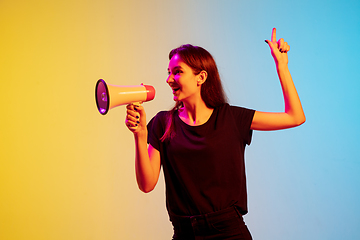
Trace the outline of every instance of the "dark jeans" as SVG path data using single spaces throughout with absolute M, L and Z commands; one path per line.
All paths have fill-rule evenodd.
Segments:
M 235 207 L 231 207 L 223 210 L 207 214 L 194 216 L 188 216 L 186 217 L 182 216 L 170 215 L 170 219 L 174 227 L 174 231 L 173 240 L 212 240 L 216 239 L 221 240 L 252 240 L 251 234 L 248 229 L 243 220 L 242 216 Z

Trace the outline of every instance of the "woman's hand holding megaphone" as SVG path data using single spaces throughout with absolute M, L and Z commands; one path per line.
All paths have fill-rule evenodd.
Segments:
M 135 134 L 146 131 L 147 130 L 146 121 L 146 115 L 145 111 L 143 107 L 140 103 L 133 103 L 126 106 L 127 110 L 127 113 L 125 123 L 126 125 L 129 129 L 131 131 Z

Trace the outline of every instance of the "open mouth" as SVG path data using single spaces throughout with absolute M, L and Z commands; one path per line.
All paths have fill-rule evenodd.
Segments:
M 173 92 L 174 93 L 175 93 L 179 90 L 181 89 L 179 88 L 172 88 Z

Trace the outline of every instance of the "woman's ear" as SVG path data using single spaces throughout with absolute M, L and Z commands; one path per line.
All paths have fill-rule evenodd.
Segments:
M 198 74 L 198 78 L 197 83 L 199 85 L 201 85 L 206 81 L 208 73 L 207 75 L 207 72 L 204 70 L 203 70 Z

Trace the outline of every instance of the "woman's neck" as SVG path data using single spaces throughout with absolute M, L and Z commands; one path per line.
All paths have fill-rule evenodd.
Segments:
M 183 107 L 179 109 L 178 113 L 181 120 L 187 124 L 191 126 L 197 126 L 206 123 L 211 116 L 213 111 L 213 109 L 206 106 L 206 104 L 202 101 L 197 102 L 199 103 L 193 104 L 189 104 L 183 103 Z

